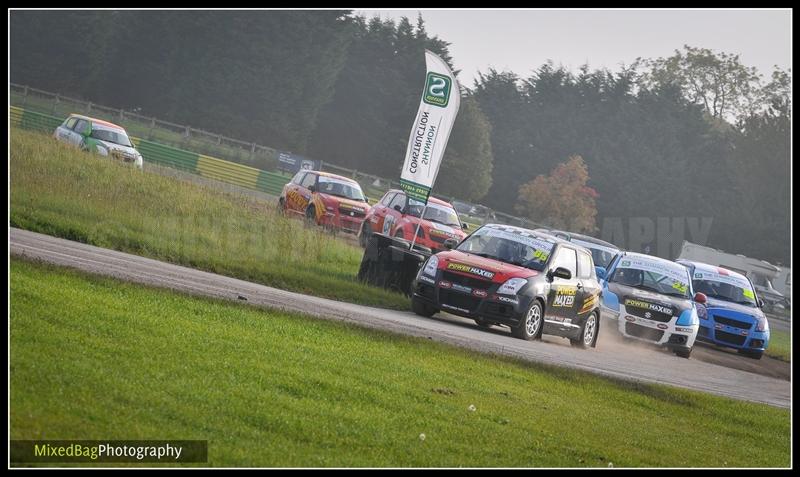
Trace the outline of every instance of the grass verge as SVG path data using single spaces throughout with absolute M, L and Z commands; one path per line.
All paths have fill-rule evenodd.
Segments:
M 791 337 L 789 332 L 774 330 L 770 330 L 770 338 L 767 349 L 765 351 L 765 355 L 788 362 L 791 362 Z
M 313 227 L 309 228 L 299 221 L 285 218 L 275 212 L 275 203 L 231 194 L 172 178 L 142 172 L 99 156 L 87 154 L 58 142 L 43 134 L 11 129 L 11 205 L 10 224 L 15 227 L 153 258 L 289 290 L 355 303 L 407 310 L 410 301 L 402 295 L 360 283 L 355 279 L 363 251 Z
M 738 401 L 665 386 L 634 384 L 584 373 L 493 357 L 415 338 L 401 337 L 301 316 L 178 294 L 15 259 L 11 260 L 11 359 L 10 434 L 13 439 L 209 439 L 209 466 L 235 466 L 602 467 L 789 467 L 791 426 L 789 410 Z

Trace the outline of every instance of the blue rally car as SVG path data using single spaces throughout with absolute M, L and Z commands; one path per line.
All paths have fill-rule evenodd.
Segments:
M 704 293 L 707 297 L 706 313 L 700 313 L 700 327 L 698 333 L 699 340 L 737 349 L 740 354 L 756 359 L 760 359 L 768 345 L 770 333 L 767 319 L 761 309 L 763 302 L 757 295 L 755 289 L 749 279 L 740 273 L 703 263 L 684 260 L 676 260 L 689 269 L 694 290 Z

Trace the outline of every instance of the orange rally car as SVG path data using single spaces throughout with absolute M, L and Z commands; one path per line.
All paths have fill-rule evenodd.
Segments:
M 364 218 L 371 208 L 358 183 L 351 179 L 341 176 L 325 172 L 305 170 L 300 170 L 283 189 L 279 198 L 279 209 L 288 215 L 301 216 L 320 225 L 337 230 L 341 230 L 355 234 L 359 231 Z

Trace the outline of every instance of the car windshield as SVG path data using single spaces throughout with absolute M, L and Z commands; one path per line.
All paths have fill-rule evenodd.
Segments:
M 631 257 L 622 257 L 619 264 L 609 278 L 609 281 L 632 287 L 655 292 L 661 294 L 689 298 L 689 278 L 687 269 L 681 265 L 670 262 L 663 262 L 647 258 Z
M 477 255 L 528 268 L 539 271 L 543 270 L 555 244 L 550 241 L 518 229 L 504 229 L 492 227 L 482 227 L 471 235 L 457 247 L 458 251 Z
M 461 227 L 458 216 L 453 208 L 444 206 L 430 202 L 428 202 L 426 209 L 423 203 L 413 199 L 409 199 L 407 214 L 411 215 L 415 217 L 419 217 L 423 209 L 425 210 L 424 219 L 457 228 Z
M 755 293 L 748 280 L 741 276 L 735 275 L 731 272 L 725 271 L 696 270 L 692 278 L 693 287 L 696 292 L 701 292 L 709 297 L 753 307 L 757 307 Z
M 133 147 L 127 135 L 124 130 L 107 127 L 95 124 L 93 125 L 90 137 L 103 141 L 112 143 L 128 147 Z
M 358 184 L 320 175 L 318 183 L 318 192 L 360 201 L 365 201 L 364 196 Z
M 601 245 L 583 241 L 578 239 L 573 239 L 572 242 L 585 248 L 590 251 L 595 265 L 606 269 L 611 262 L 615 258 L 619 251 L 610 247 L 603 246 Z

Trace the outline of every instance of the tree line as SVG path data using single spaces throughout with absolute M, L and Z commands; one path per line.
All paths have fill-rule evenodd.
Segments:
M 713 217 L 709 245 L 729 251 L 789 263 L 789 221 L 790 73 L 776 69 L 769 81 L 761 80 L 757 71 L 742 64 L 737 56 L 686 46 L 668 58 L 642 59 L 616 72 L 584 66 L 576 73 L 549 61 L 526 75 L 488 69 L 472 84 L 461 84 L 462 104 L 433 193 L 479 202 L 508 213 L 523 211 L 535 219 L 547 213 L 530 193 L 547 186 L 540 180 L 533 189 L 531 184 L 575 156 L 582 158 L 581 186 L 569 190 L 589 191 L 596 208 L 584 229 L 596 229 L 608 217 Z M 386 177 L 398 176 L 424 80 L 424 48 L 436 52 L 459 74 L 447 41 L 427 32 L 422 18 L 395 21 L 357 16 L 348 11 L 13 11 L 10 16 L 10 81 L 143 113 Z

